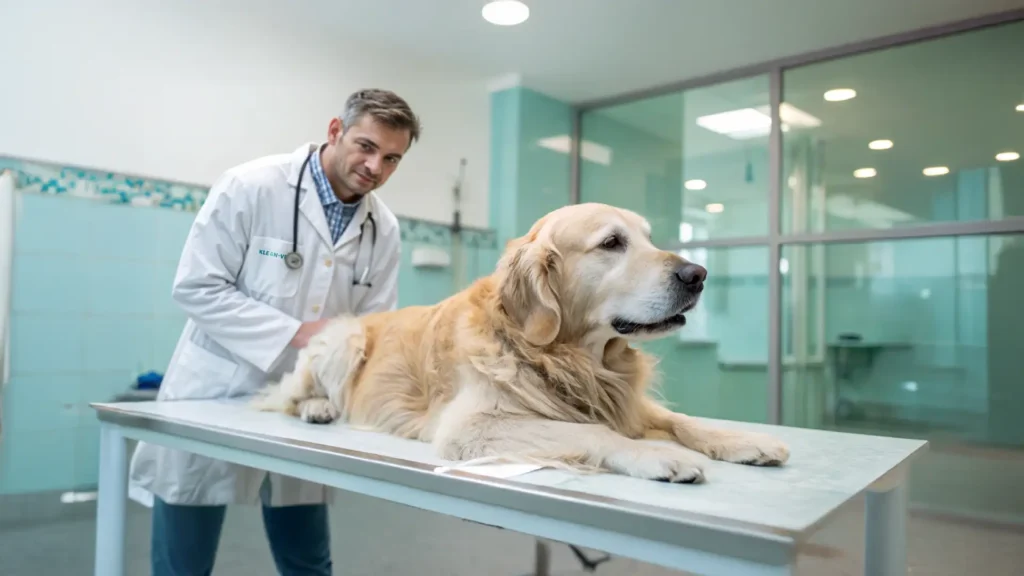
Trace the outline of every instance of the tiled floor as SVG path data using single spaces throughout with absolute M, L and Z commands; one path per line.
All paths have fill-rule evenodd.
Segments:
M 533 540 L 527 536 L 465 522 L 361 496 L 343 495 L 332 512 L 333 548 L 337 575 L 529 575 L 532 566 Z M 916 516 L 910 522 L 909 572 L 914 575 L 959 576 L 1006 576 L 1024 573 L 1024 531 L 987 527 Z M 47 574 L 74 576 L 92 574 L 94 530 L 93 504 L 74 504 L 58 518 L 24 518 L 16 523 L 6 522 L 0 530 L 0 576 L 36 576 Z M 835 522 L 816 536 L 809 555 L 800 559 L 801 574 L 815 575 L 860 575 L 863 519 L 858 502 L 853 502 Z M 274 575 L 258 509 L 232 509 L 228 515 L 215 572 L 219 576 Z M 128 575 L 148 575 L 149 510 L 131 505 L 128 535 Z M 596 575 L 666 576 L 679 573 L 622 559 L 615 559 L 599 567 Z M 555 575 L 584 573 L 566 546 L 553 546 Z

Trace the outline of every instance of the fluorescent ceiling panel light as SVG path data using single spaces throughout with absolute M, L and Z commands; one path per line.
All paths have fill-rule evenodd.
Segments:
M 824 100 L 831 102 L 837 102 L 849 100 L 855 98 L 857 94 L 855 90 L 848 88 L 839 88 L 837 89 L 831 89 L 824 93 Z
M 938 166 L 934 167 L 928 167 L 923 169 L 922 173 L 927 176 L 937 176 L 944 175 L 949 173 L 949 168 L 944 166 Z
M 690 242 L 693 238 L 693 226 L 689 223 L 684 222 L 680 223 L 679 230 L 679 238 L 680 242 Z
M 800 128 L 811 128 L 821 126 L 821 120 L 814 116 L 798 108 L 787 103 L 780 104 L 780 117 L 782 124 L 782 130 L 787 131 L 789 126 Z M 771 108 L 766 106 L 761 108 L 764 113 L 769 114 Z
M 482 9 L 482 15 L 485 20 L 493 24 L 501 26 L 512 26 L 520 24 L 524 22 L 528 19 L 530 11 L 527 5 L 517 0 L 495 0 L 485 5 Z
M 869 143 L 869 148 L 872 150 L 887 150 L 893 148 L 893 143 L 891 140 L 883 139 L 881 140 L 876 140 Z
M 855 170 L 853 174 L 855 178 L 869 178 L 873 177 L 877 175 L 877 171 L 873 168 L 863 168 Z
M 705 129 L 737 139 L 743 139 L 768 134 L 771 126 L 771 116 L 751 108 L 737 110 L 698 117 L 696 123 Z
M 696 121 L 697 125 L 716 133 L 724 135 L 734 139 L 741 140 L 767 135 L 771 132 L 771 122 L 770 107 L 765 106 L 757 108 L 746 108 L 708 115 L 698 117 Z M 779 109 L 782 131 L 787 132 L 792 128 L 810 128 L 820 126 L 821 120 L 806 112 L 784 102 Z
M 684 183 L 684 187 L 688 190 L 701 190 L 706 189 L 707 185 L 706 181 L 698 179 L 694 179 L 692 180 L 688 180 Z
M 592 162 L 604 165 L 610 165 L 612 157 L 612 150 L 608 147 L 583 139 L 581 149 L 581 154 L 582 159 Z M 542 139 L 537 142 L 542 147 L 553 151 L 565 154 L 571 153 L 571 137 L 567 135 L 560 135 Z
M 910 214 L 873 201 L 857 200 L 845 195 L 829 196 L 826 202 L 826 213 L 836 217 L 863 223 L 875 228 L 891 228 L 900 223 L 910 222 L 916 219 Z
M 724 211 L 724 205 L 720 203 L 712 203 L 705 206 L 705 210 L 709 213 L 720 213 Z
M 998 153 L 995 157 L 996 161 L 1006 162 L 1018 160 L 1020 158 L 1020 154 L 1016 152 L 1009 151 L 1007 152 Z

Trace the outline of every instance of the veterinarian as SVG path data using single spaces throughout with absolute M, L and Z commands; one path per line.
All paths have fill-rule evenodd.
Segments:
M 400 237 L 398 220 L 373 191 L 385 184 L 420 133 L 419 121 L 404 99 L 386 90 L 363 90 L 348 97 L 341 117 L 329 121 L 326 143 L 304 145 L 291 153 L 260 158 L 228 170 L 213 186 L 188 233 L 171 293 L 188 317 L 158 395 L 160 401 L 237 397 L 252 394 L 269 380 L 277 380 L 294 365 L 298 351 L 332 316 L 389 310 L 397 307 Z M 261 504 L 266 532 L 276 567 L 282 575 L 331 575 L 328 517 L 329 487 L 140 442 L 131 460 L 130 497 L 153 507 L 151 564 L 154 576 L 209 574 L 213 567 L 227 504 Z

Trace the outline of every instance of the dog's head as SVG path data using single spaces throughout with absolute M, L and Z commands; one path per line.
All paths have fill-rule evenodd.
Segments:
M 707 272 L 703 267 L 689 262 L 674 253 L 656 248 L 651 242 L 649 224 L 636 213 L 602 204 L 580 204 L 560 208 L 539 219 L 525 236 L 510 241 L 497 269 L 501 303 L 507 314 L 522 330 L 527 340 L 536 345 L 548 345 L 561 335 L 568 340 L 610 339 L 616 337 L 638 340 L 657 338 L 680 328 L 686 323 L 684 314 L 697 304 Z

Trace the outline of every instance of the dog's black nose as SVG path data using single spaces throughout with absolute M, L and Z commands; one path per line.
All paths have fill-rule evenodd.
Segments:
M 703 288 L 703 283 L 707 275 L 707 270 L 703 267 L 699 265 L 691 263 L 685 263 L 677 268 L 675 273 L 677 278 L 688 288 L 699 293 Z

